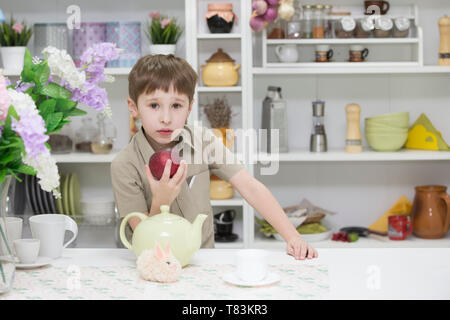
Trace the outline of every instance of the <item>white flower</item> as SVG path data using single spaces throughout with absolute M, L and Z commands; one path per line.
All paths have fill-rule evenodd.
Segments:
M 84 72 L 78 70 L 75 65 L 70 55 L 64 50 L 60 50 L 51 46 L 47 46 L 42 52 L 48 56 L 48 65 L 51 71 L 51 73 L 67 81 L 72 89 L 78 89 L 82 90 L 84 84 L 86 80 L 86 76 Z
M 53 194 L 56 198 L 60 198 L 61 196 L 57 189 L 59 185 L 60 179 L 58 168 L 55 161 L 53 157 L 49 154 L 50 155 L 42 155 L 38 156 L 37 160 L 29 158 L 25 156 L 23 160 L 24 163 L 32 167 L 37 171 L 37 175 L 38 181 L 42 189 L 48 192 L 53 192 Z

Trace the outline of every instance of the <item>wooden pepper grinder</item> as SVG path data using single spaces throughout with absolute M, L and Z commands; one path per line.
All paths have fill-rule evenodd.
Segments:
M 349 153 L 358 153 L 362 152 L 362 144 L 360 128 L 360 106 L 357 104 L 348 104 L 345 109 L 346 109 L 347 126 L 346 143 L 345 151 Z
M 438 20 L 440 35 L 440 43 L 439 54 L 438 65 L 446 66 L 450 66 L 450 18 L 446 16 L 441 18 Z

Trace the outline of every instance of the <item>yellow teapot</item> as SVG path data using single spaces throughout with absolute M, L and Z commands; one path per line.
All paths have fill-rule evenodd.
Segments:
M 210 57 L 207 61 L 207 64 L 201 66 L 202 72 L 202 79 L 203 83 L 207 86 L 233 86 L 238 83 L 239 75 L 238 69 L 240 68 L 240 64 L 235 65 L 233 59 L 219 48 L 217 52 Z
M 192 224 L 183 217 L 169 213 L 170 208 L 167 204 L 160 207 L 161 213 L 150 217 L 140 212 L 133 212 L 128 214 L 123 220 L 120 227 L 120 238 L 125 247 L 133 251 L 137 257 L 146 249 L 153 250 L 156 240 L 164 248 L 168 242 L 172 252 L 183 267 L 189 263 L 191 256 L 201 247 L 202 233 L 202 227 L 203 223 L 208 216 L 200 213 Z M 131 245 L 125 237 L 125 228 L 128 221 L 132 217 L 137 217 L 142 220 L 136 227 L 133 233 Z

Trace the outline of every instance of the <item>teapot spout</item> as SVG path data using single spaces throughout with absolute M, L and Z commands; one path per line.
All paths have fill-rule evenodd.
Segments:
M 191 230 L 190 235 L 191 240 L 190 242 L 193 253 L 194 252 L 199 249 L 201 245 L 202 235 L 202 228 L 203 224 L 207 217 L 207 215 L 203 214 L 198 214 L 193 223 L 191 226 Z

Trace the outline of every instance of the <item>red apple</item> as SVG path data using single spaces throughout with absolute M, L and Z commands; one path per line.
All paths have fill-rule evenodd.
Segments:
M 160 180 L 163 174 L 165 165 L 168 159 L 172 161 L 170 173 L 170 179 L 174 176 L 177 171 L 180 164 L 180 159 L 178 155 L 170 149 L 165 149 L 154 153 L 149 160 L 149 167 L 151 172 L 156 180 Z

